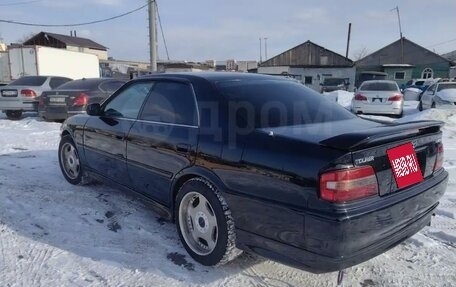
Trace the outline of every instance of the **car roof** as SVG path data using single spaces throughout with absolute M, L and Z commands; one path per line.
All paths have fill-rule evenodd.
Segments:
M 394 81 L 390 80 L 369 80 L 365 81 L 361 84 L 370 83 L 391 83 L 398 84 Z
M 261 74 L 251 73 L 227 72 L 184 72 L 180 73 L 160 73 L 143 76 L 136 79 L 143 79 L 166 78 L 180 78 L 189 80 L 196 79 L 202 79 L 206 80 L 210 82 L 215 82 L 237 80 L 268 80 L 266 79 L 274 80 L 281 80 L 279 79 L 287 80 L 282 75 L 274 76 Z

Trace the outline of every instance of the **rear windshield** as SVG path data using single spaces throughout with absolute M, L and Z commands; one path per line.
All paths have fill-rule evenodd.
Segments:
M 82 80 L 74 80 L 66 83 L 58 87 L 56 90 L 72 90 L 76 89 L 81 90 L 93 90 L 97 89 L 102 80 L 86 80 L 80 79 Z
M 415 84 L 417 86 L 422 86 L 423 85 L 425 81 L 416 81 Z
M 48 77 L 40 76 L 25 76 L 27 77 L 22 77 L 10 83 L 9 85 L 28 86 L 40 86 L 44 84 L 47 78 Z
M 283 80 L 237 80 L 220 82 L 216 84 L 220 92 L 228 101 L 230 115 L 235 115 L 236 126 L 261 128 L 294 125 L 343 120 L 354 118 L 355 116 L 338 104 L 330 101 L 321 95 L 299 83 Z M 229 118 L 230 122 L 234 119 Z
M 453 83 L 449 84 L 442 84 L 438 85 L 437 91 L 439 91 L 447 89 L 456 89 L 456 83 Z
M 366 82 L 361 85 L 360 90 L 367 91 L 398 91 L 398 88 L 396 84 L 395 83 L 383 82 Z
M 325 85 L 332 86 L 342 85 L 345 84 L 345 80 L 341 78 L 328 78 L 326 79 L 325 79 L 323 84 Z

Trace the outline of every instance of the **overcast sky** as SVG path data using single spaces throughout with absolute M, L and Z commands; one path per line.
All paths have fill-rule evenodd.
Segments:
M 171 60 L 191 60 L 196 61 L 209 59 L 224 60 L 233 58 L 239 60 L 259 60 L 259 37 L 268 37 L 268 58 L 309 40 L 337 53 L 345 54 L 348 23 L 352 23 L 352 31 L 350 57 L 364 47 L 373 52 L 399 38 L 399 32 L 397 14 L 390 10 L 399 5 L 401 16 L 403 35 L 409 39 L 440 54 L 456 50 L 456 0 L 398 0 L 394 1 L 318 0 L 313 1 L 293 0 L 193 0 L 157 0 Z M 22 26 L 0 23 L 0 35 L 6 43 L 16 42 L 32 34 L 44 31 L 66 34 L 75 29 L 79 36 L 89 38 L 109 48 L 109 55 L 117 59 L 148 61 L 148 32 L 147 8 L 128 16 L 104 23 L 80 27 L 50 28 Z M 63 24 L 90 21 L 117 15 L 145 4 L 147 0 L 0 0 L 0 19 L 49 24 Z M 163 48 L 163 42 L 159 33 L 159 57 L 163 59 L 166 55 Z

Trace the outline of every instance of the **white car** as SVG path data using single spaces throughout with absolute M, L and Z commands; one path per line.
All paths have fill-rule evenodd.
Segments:
M 432 108 L 456 108 L 456 82 L 440 82 L 432 85 L 422 94 L 419 105 L 419 109 L 422 110 Z
M 391 115 L 401 117 L 403 113 L 404 98 L 396 82 L 385 80 L 373 80 L 363 82 L 358 90 L 352 100 L 352 111 L 355 113 Z

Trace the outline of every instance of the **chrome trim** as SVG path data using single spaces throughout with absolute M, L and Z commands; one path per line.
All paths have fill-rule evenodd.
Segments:
M 139 119 L 135 121 L 137 122 L 150 123 L 157 124 L 173 126 L 183 127 L 192 128 L 200 128 L 197 126 L 191 125 L 179 124 L 169 123 L 161 122 L 146 120 L 139 120 Z

